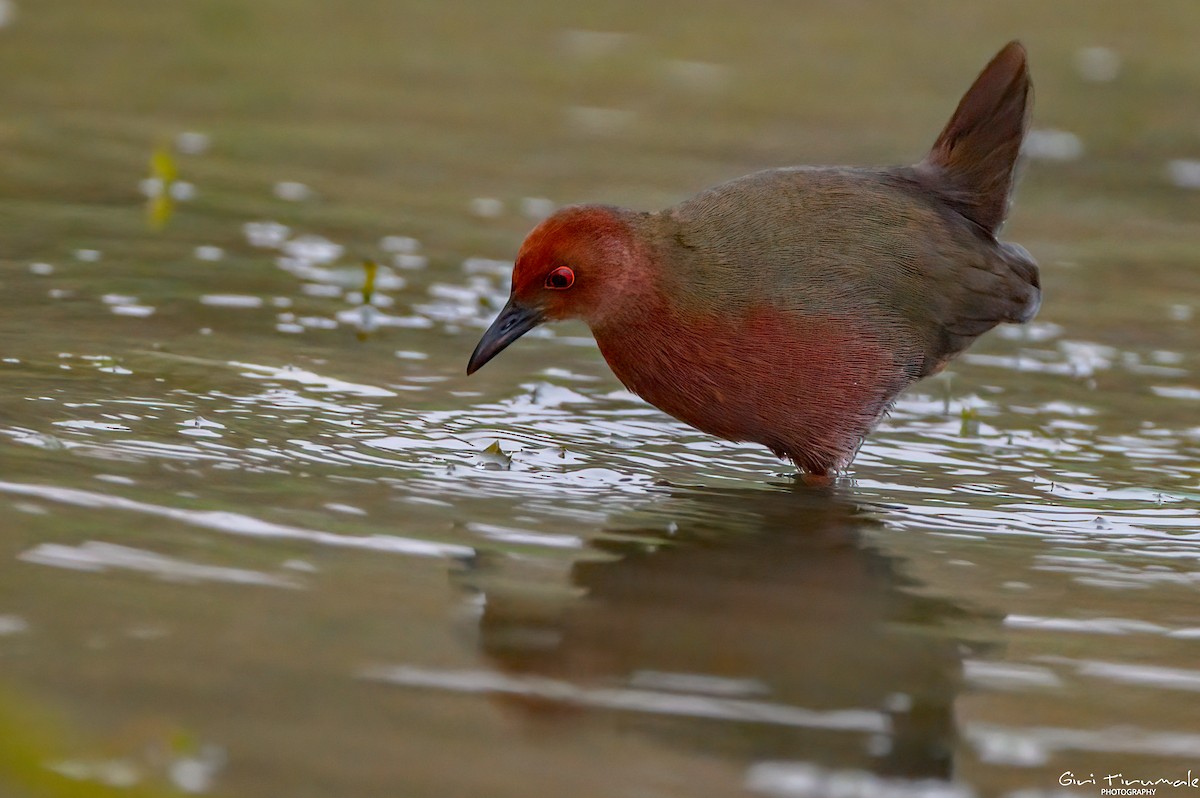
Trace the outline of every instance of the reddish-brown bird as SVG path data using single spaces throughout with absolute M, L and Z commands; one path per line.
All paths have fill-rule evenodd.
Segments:
M 825 475 L 847 466 L 868 433 L 907 385 L 934 373 L 997 323 L 1029 321 L 1041 303 L 1037 265 L 1023 248 L 995 238 L 1007 212 L 1017 158 L 1026 126 L 1030 83 L 1023 46 L 1013 41 L 998 53 L 971 86 L 926 158 L 914 166 L 887 168 L 793 167 L 759 172 L 713 187 L 665 211 L 648 213 L 607 206 L 569 206 L 542 223 L 525 240 L 514 267 L 510 300 L 480 341 L 466 369 L 471 373 L 542 321 L 581 317 L 590 327 L 607 362 L 625 386 L 665 412 L 701 430 L 729 440 L 758 442 L 810 474 Z

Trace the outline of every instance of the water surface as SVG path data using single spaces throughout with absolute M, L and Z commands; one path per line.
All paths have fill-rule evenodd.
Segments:
M 0 408 L 0 729 L 37 719 L 55 731 L 8 740 L 72 779 L 237 795 L 1018 796 L 1097 795 L 1097 786 L 1060 787 L 1062 773 L 1174 778 L 1200 764 L 1196 698 L 1200 685 L 1200 194 L 1172 182 L 1168 162 L 1200 155 L 1200 75 L 1192 4 L 1160 4 L 1145 13 L 1083 4 L 809 11 L 793 26 L 722 3 L 619 4 L 576 10 L 535 1 L 520 4 L 108 3 L 55 2 L 14 5 L 0 37 Z M 1073 160 L 1030 160 L 1008 234 L 1041 260 L 1047 301 L 1033 325 L 994 331 L 942 376 L 910 390 L 832 490 L 807 489 L 764 450 L 714 440 L 670 420 L 620 388 L 582 326 L 567 324 L 529 336 L 474 377 L 462 374 L 473 344 L 506 297 L 508 268 L 521 236 L 550 207 L 586 199 L 653 208 L 750 169 L 793 162 L 883 162 L 917 159 L 985 58 L 1016 32 L 1032 50 L 1040 127 L 1071 130 L 1085 145 Z M 1121 55 L 1116 79 L 1098 83 L 1076 67 L 1077 49 L 1097 44 Z M 146 206 L 155 151 L 179 173 L 170 212 Z M 370 311 L 362 310 L 363 258 L 381 263 Z M 929 51 L 929 30 L 952 31 L 953 45 Z M 0 770 L 19 796 L 23 775 Z

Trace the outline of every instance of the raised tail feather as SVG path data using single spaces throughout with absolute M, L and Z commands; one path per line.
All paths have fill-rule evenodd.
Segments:
M 928 155 L 916 168 L 924 183 L 960 213 L 994 236 L 1007 215 L 1016 162 L 1028 122 L 1028 109 L 1031 86 L 1024 47 L 1013 40 L 1003 48 L 984 69 L 966 93 Z

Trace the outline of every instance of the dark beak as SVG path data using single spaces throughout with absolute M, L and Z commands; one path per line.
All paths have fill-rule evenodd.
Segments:
M 520 305 L 511 298 L 480 340 L 469 361 L 466 374 L 471 375 L 521 336 L 541 323 L 545 320 L 541 311 Z

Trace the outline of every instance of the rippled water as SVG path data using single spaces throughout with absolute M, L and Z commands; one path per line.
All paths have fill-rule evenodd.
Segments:
M 1193 52 L 1168 34 L 1148 50 L 1118 15 L 1093 22 L 1131 61 L 1106 89 L 1071 74 L 1072 44 L 1030 39 L 1044 113 L 1094 147 L 1072 164 L 1032 160 L 1010 232 L 1042 260 L 1047 300 L 1035 324 L 993 332 L 945 374 L 910 391 L 833 489 L 808 489 L 762 449 L 718 441 L 674 422 L 620 388 L 581 325 L 539 330 L 468 380 L 465 358 L 506 296 L 510 259 L 523 232 L 558 203 L 593 198 L 651 207 L 752 166 L 796 160 L 899 160 L 926 139 L 1000 37 L 987 14 L 938 77 L 877 52 L 773 96 L 753 90 L 754 76 L 793 71 L 802 55 L 746 43 L 787 40 L 762 20 L 735 23 L 744 38 L 721 44 L 729 10 L 697 7 L 697 44 L 669 34 L 672 5 L 578 19 L 544 8 L 533 28 L 478 6 L 481 30 L 448 32 L 447 12 L 402 7 L 341 16 L 231 7 L 158 11 L 129 26 L 96 11 L 21 5 L 0 35 L 22 77 L 0 89 L 12 116 L 0 128 L 9 185 L 0 206 L 0 730 L 24 729 L 29 718 L 58 727 L 45 744 L 10 736 L 68 779 L 116 784 L 149 783 L 223 795 L 1040 796 L 1099 794 L 1096 785 L 1060 786 L 1062 774 L 1172 779 L 1200 765 L 1200 268 L 1200 197 L 1138 160 L 1194 157 L 1198 114 L 1164 119 L 1174 133 L 1140 138 L 1118 122 L 1200 83 Z M 162 229 L 146 165 L 157 146 L 185 179 Z M 878 74 L 912 74 L 898 147 L 871 132 L 896 107 Z M 94 25 L 161 69 L 149 77 L 119 54 L 88 72 Z M 814 22 L 822 52 L 853 60 L 837 38 L 847 21 L 832 13 Z M 46 64 L 37 53 L 77 43 L 80 64 Z M 381 264 L 366 309 L 364 257 Z M 0 785 L 24 778 L 0 754 Z M 1098 117 L 1084 93 L 1126 116 Z M 789 104 L 805 96 L 816 104 L 803 118 Z

